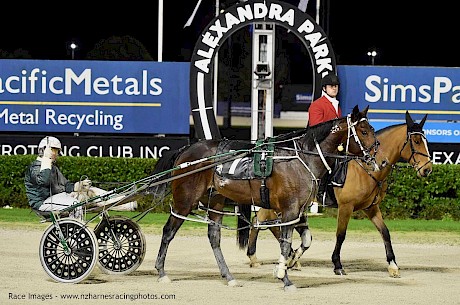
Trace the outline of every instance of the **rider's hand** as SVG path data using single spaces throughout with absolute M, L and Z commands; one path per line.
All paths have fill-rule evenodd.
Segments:
M 46 146 L 46 148 L 45 148 L 43 153 L 43 157 L 47 158 L 51 158 L 50 159 L 53 157 L 53 153 L 51 148 L 50 146 Z
M 51 147 L 48 146 L 44 149 L 43 156 L 41 159 L 41 164 L 40 171 L 47 169 L 51 169 L 52 165 L 52 157 L 53 153 Z
M 74 185 L 74 191 L 77 192 L 84 191 L 88 191 L 90 188 L 92 184 L 91 180 L 87 179 L 84 179 L 84 180 L 77 182 Z

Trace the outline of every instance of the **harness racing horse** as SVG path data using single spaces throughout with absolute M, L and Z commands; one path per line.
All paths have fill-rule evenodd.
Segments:
M 281 231 L 280 246 L 281 254 L 275 275 L 284 283 L 284 290 L 294 290 L 295 287 L 288 277 L 286 263 L 291 247 L 291 239 L 294 225 L 303 216 L 306 206 L 317 193 L 317 179 L 324 175 L 327 167 L 334 161 L 328 154 L 337 153 L 340 145 L 347 144 L 347 150 L 352 154 L 369 156 L 368 149 L 376 145 L 376 140 L 374 130 L 367 120 L 367 108 L 360 112 L 356 105 L 352 113 L 346 117 L 333 120 L 289 134 L 279 136 L 275 139 L 284 143 L 289 139 L 294 148 L 290 149 L 282 149 L 276 143 L 273 153 L 273 166 L 271 175 L 264 182 L 270 193 L 270 207 L 280 213 L 283 224 Z M 155 266 L 159 274 L 158 282 L 171 282 L 165 271 L 165 261 L 169 245 L 185 220 L 193 220 L 187 217 L 204 201 L 209 207 L 208 238 L 221 274 L 229 286 L 239 285 L 229 270 L 220 247 L 222 218 L 225 201 L 215 199 L 220 197 L 228 199 L 250 209 L 251 205 L 263 206 L 260 193 L 262 183 L 261 179 L 234 180 L 219 176 L 216 167 L 230 160 L 227 158 L 223 161 L 216 158 L 221 141 L 238 142 L 223 140 L 201 140 L 174 153 L 162 156 L 158 161 L 154 170 L 156 173 L 170 169 L 174 166 L 169 179 L 173 200 L 170 216 L 164 226 L 159 250 Z M 247 244 L 247 236 L 245 241 L 239 240 L 241 249 Z M 232 159 L 242 158 L 241 154 L 236 154 Z M 247 157 L 251 151 L 242 154 Z M 159 192 L 165 189 L 160 187 Z M 311 242 L 305 238 L 306 243 Z
M 409 163 L 415 170 L 418 177 L 427 177 L 432 171 L 432 163 L 427 144 L 426 138 L 422 129 L 427 117 L 426 114 L 418 124 L 413 121 L 408 111 L 406 114 L 406 123 L 389 126 L 376 132 L 380 145 L 375 155 L 376 161 L 387 165 L 383 169 L 377 172 L 370 172 L 357 160 L 348 162 L 348 172 L 343 187 L 334 187 L 334 192 L 338 205 L 338 210 L 336 236 L 336 244 L 332 256 L 332 261 L 334 265 L 334 274 L 339 275 L 346 275 L 340 259 L 341 249 L 346 236 L 347 227 L 353 211 L 362 210 L 375 226 L 380 233 L 384 243 L 388 265 L 388 270 L 391 277 L 400 277 L 399 270 L 393 250 L 389 231 L 384 222 L 379 206 L 387 191 L 388 185 L 388 177 L 397 162 L 401 159 Z M 250 260 L 250 266 L 255 268 L 259 265 L 256 255 L 256 242 L 259 229 L 252 227 L 248 244 L 247 254 Z M 274 211 L 266 209 L 260 209 L 256 215 L 259 222 L 268 221 L 276 219 Z M 298 252 L 290 263 L 288 267 L 300 268 L 298 261 L 303 252 Z M 280 235 L 280 229 L 276 227 L 270 227 L 271 232 L 277 239 Z

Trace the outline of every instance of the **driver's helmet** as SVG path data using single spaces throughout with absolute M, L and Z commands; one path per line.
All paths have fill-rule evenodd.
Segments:
M 43 149 L 43 150 L 48 146 L 52 148 L 58 149 L 61 150 L 62 148 L 61 142 L 55 137 L 51 136 L 47 136 L 41 140 L 38 147 L 39 150 Z

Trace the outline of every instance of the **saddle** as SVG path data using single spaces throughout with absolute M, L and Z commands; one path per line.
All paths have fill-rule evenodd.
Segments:
M 253 149 L 253 152 L 244 157 L 220 164 L 216 168 L 216 173 L 221 177 L 234 180 L 264 179 L 272 174 L 273 165 L 274 143 L 271 142 L 275 141 L 271 138 L 266 140 L 259 140 L 254 144 L 248 142 L 224 140 L 219 143 L 216 154 L 219 155 L 238 150 L 249 150 Z
M 235 180 L 243 180 L 258 179 L 262 180 L 260 190 L 261 206 L 268 209 L 270 208 L 269 190 L 265 184 L 266 178 L 270 176 L 273 168 L 274 142 L 274 138 L 269 138 L 265 140 L 258 140 L 255 144 L 239 141 L 231 141 L 225 140 L 220 142 L 217 149 L 217 155 L 237 150 L 253 150 L 253 152 L 244 157 L 240 158 L 218 165 L 215 171 L 218 176 L 225 178 Z

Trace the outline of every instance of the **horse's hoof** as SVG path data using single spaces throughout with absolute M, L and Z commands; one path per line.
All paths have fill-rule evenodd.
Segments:
M 394 269 L 389 267 L 388 269 L 389 275 L 390 277 L 395 278 L 400 278 L 400 276 L 399 269 Z
M 228 281 L 228 286 L 231 287 L 242 287 L 242 286 L 238 281 L 234 279 L 235 280 L 232 280 Z
M 158 282 L 161 283 L 171 283 L 171 281 L 168 276 L 164 276 L 159 278 L 158 277 Z
M 336 275 L 347 275 L 347 273 L 342 269 L 334 269 L 335 276 Z
M 295 292 L 297 289 L 295 285 L 290 285 L 288 286 L 284 286 L 284 291 L 287 292 Z
M 261 264 L 257 262 L 253 262 L 255 263 L 250 263 L 250 267 L 253 268 L 257 268 L 261 266 Z

